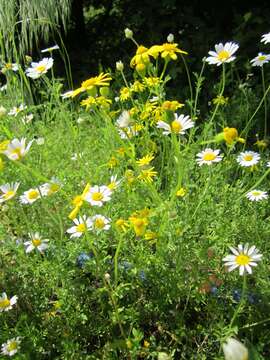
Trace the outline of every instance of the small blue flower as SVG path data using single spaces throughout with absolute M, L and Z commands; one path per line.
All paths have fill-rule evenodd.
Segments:
M 85 266 L 86 262 L 90 260 L 92 257 L 93 259 L 93 254 L 91 253 L 88 254 L 84 252 L 83 252 L 79 254 L 76 260 L 76 263 L 79 268 L 83 268 Z

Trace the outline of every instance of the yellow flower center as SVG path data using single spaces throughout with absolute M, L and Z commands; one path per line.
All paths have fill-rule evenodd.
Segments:
M 39 196 L 39 192 L 36 190 L 31 190 L 30 192 L 29 190 L 28 197 L 28 198 L 32 200 L 33 199 L 37 199 Z
M 246 161 L 250 161 L 253 160 L 253 155 L 245 155 L 243 159 Z
M 207 153 L 203 155 L 203 160 L 208 161 L 212 161 L 216 159 L 217 155 L 213 153 Z
M 37 72 L 41 73 L 45 71 L 46 70 L 46 66 L 42 65 L 40 65 L 36 67 Z
M 240 253 L 236 258 L 236 260 L 235 260 L 238 265 L 248 265 L 250 261 L 251 260 L 249 256 L 242 253 Z
M 109 189 L 111 190 L 115 190 L 117 186 L 116 183 L 117 182 L 111 182 L 108 186 Z
M 12 150 L 11 154 L 13 155 L 13 154 L 17 155 L 18 158 L 21 158 L 22 157 L 21 148 L 16 148 Z
M 96 218 L 98 219 L 95 219 L 95 228 L 99 229 L 103 229 L 105 225 L 104 220 L 100 218 Z
M 83 222 L 82 224 L 80 224 L 76 226 L 76 230 L 77 232 L 81 232 L 82 233 L 86 231 L 86 226 Z
M 179 133 L 182 129 L 182 126 L 178 121 L 174 120 L 171 124 L 172 131 L 175 133 Z
M 261 195 L 261 192 L 257 191 L 253 191 L 252 194 L 253 196 L 257 196 Z
M 6 192 L 3 196 L 4 199 L 7 200 L 14 196 L 15 192 L 16 191 L 10 190 Z
M 7 346 L 7 351 L 10 352 L 16 350 L 18 347 L 18 345 L 16 341 L 11 341 Z
M 32 240 L 32 244 L 36 247 L 39 247 L 37 246 L 41 245 L 41 243 L 42 243 L 40 239 L 36 238 Z
M 218 55 L 218 60 L 222 61 L 221 62 L 225 61 L 230 57 L 230 53 L 228 51 L 224 50 L 223 50 L 219 52 Z
M 266 58 L 266 56 L 262 55 L 258 57 L 259 62 L 260 61 L 264 61 Z
M 60 187 L 59 184 L 53 183 L 49 185 L 51 186 L 50 187 L 48 193 L 50 195 L 58 191 Z
M 95 201 L 101 201 L 103 198 L 103 194 L 99 192 L 94 193 L 92 195 L 92 199 Z
M 10 63 L 6 63 L 5 66 L 6 69 L 12 69 L 12 64 Z
M 0 308 L 4 309 L 10 306 L 10 300 L 6 298 L 4 299 L 0 299 Z

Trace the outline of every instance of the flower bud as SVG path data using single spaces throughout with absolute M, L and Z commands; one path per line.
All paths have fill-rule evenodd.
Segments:
M 7 111 L 5 107 L 1 106 L 0 107 L 0 117 L 3 117 L 6 113 Z
M 111 277 L 109 273 L 105 273 L 104 278 L 106 282 L 110 282 L 110 279 Z
M 167 41 L 170 43 L 173 43 L 174 41 L 174 35 L 170 33 L 167 37 Z
M 246 347 L 239 341 L 233 338 L 228 338 L 226 344 L 225 342 L 222 346 L 225 358 L 225 360 L 247 360 L 248 358 L 248 351 Z
M 122 61 L 117 61 L 116 64 L 116 70 L 121 71 L 119 72 L 123 71 L 124 67 L 124 63 L 123 65 Z
M 125 36 L 128 40 L 129 39 L 133 38 L 133 31 L 128 28 L 127 28 L 124 30 Z

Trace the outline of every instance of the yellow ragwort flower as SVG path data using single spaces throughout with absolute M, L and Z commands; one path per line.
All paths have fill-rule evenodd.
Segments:
M 129 223 L 125 220 L 121 218 L 119 218 L 115 223 L 116 228 L 121 231 L 123 232 L 127 232 L 127 231 L 129 228 Z
M 131 67 L 135 67 L 136 65 L 141 64 L 147 65 L 150 61 L 149 55 L 148 52 L 148 48 L 145 47 L 141 45 L 141 46 L 138 47 L 135 55 L 131 60 L 130 65 Z
M 125 101 L 131 98 L 131 91 L 128 87 L 124 87 L 120 89 L 120 96 L 119 96 L 121 101 Z
M 95 77 L 92 77 L 86 80 L 81 83 L 81 87 L 73 91 L 71 97 L 74 97 L 81 93 L 86 91 L 88 90 L 92 90 L 97 86 L 108 86 L 111 84 L 109 83 L 112 79 L 108 73 L 102 73 Z
M 143 167 L 150 164 L 150 163 L 154 158 L 153 154 L 149 154 L 136 161 L 136 163 L 137 163 L 139 167 Z
M 154 172 L 154 167 L 150 167 L 152 168 L 146 169 L 141 170 L 140 175 L 139 173 L 138 179 L 144 182 L 149 183 L 153 182 L 153 178 L 157 176 L 157 172 L 155 170 Z
M 217 97 L 212 100 L 213 104 L 218 105 L 216 104 L 222 105 L 226 105 L 228 102 L 229 98 L 227 96 L 226 98 L 222 95 L 218 95 Z
M 71 212 L 68 217 L 72 220 L 74 220 L 76 217 L 80 209 L 83 204 L 85 197 L 88 192 L 90 188 L 90 184 L 88 183 L 87 183 L 81 195 L 77 195 L 72 201 L 72 203 L 75 207 L 74 208 Z
M 182 108 L 184 105 L 184 104 L 177 102 L 179 101 L 173 100 L 175 101 L 164 101 L 162 105 L 162 109 L 167 110 L 169 110 L 175 112 L 178 108 Z
M 133 229 L 135 232 L 136 236 L 143 236 L 145 232 L 146 228 L 148 224 L 148 219 L 146 218 L 142 218 L 135 216 L 131 216 L 129 219 L 130 222 L 133 227 Z
M 176 196 L 179 197 L 184 197 L 186 195 L 187 191 L 185 188 L 181 187 L 176 193 Z

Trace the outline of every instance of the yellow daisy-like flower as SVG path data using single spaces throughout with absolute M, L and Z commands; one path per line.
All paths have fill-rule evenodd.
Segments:
M 145 88 L 145 85 L 141 83 L 142 82 L 136 80 L 131 86 L 131 91 L 136 92 L 143 92 Z
M 146 85 L 146 86 L 150 88 L 155 87 L 162 83 L 162 80 L 158 77 L 144 77 L 143 81 Z
M 143 167 L 150 164 L 150 163 L 154 158 L 153 154 L 149 154 L 136 161 L 136 163 L 137 163 L 139 167 Z
M 179 197 L 184 197 L 186 195 L 187 191 L 185 188 L 181 187 L 176 193 L 176 196 Z
M 138 47 L 135 55 L 131 60 L 130 65 L 131 67 L 135 67 L 136 65 L 141 64 L 147 65 L 150 61 L 149 55 L 148 52 L 148 48 L 145 47 L 141 45 L 141 46 Z
M 79 211 L 82 206 L 86 196 L 90 188 L 90 184 L 88 183 L 87 183 L 81 195 L 77 195 L 72 201 L 72 203 L 75 207 L 74 208 L 71 212 L 68 217 L 72 220 L 74 220 L 76 217 Z
M 86 111 L 87 110 L 92 107 L 96 105 L 96 103 L 97 103 L 95 98 L 92 96 L 87 97 L 86 99 L 82 100 L 80 104 L 81 106 L 85 106 L 86 107 Z
M 179 101 L 173 100 L 175 101 L 164 101 L 162 105 L 162 109 L 167 110 L 169 110 L 174 112 L 178 109 L 183 107 L 184 105 L 184 104 L 177 102 Z
M 119 163 L 118 159 L 116 157 L 112 156 L 108 162 L 107 164 L 109 168 L 113 168 L 117 166 Z
M 115 223 L 116 228 L 120 231 L 125 232 L 129 229 L 129 225 L 128 221 L 125 220 L 121 218 L 119 218 Z
M 83 92 L 87 91 L 88 90 L 92 90 L 94 87 L 99 86 L 103 86 L 101 87 L 108 86 L 109 86 L 112 79 L 108 73 L 102 73 L 95 77 L 92 77 L 86 80 L 81 83 L 81 87 L 73 91 L 71 97 L 74 97 Z
M 129 88 L 125 87 L 123 87 L 120 91 L 120 99 L 121 101 L 125 101 L 131 98 L 131 90 Z
M 217 95 L 216 98 L 215 98 L 212 100 L 213 104 L 218 105 L 216 104 L 222 105 L 226 105 L 228 103 L 229 99 L 228 97 L 224 97 L 223 95 Z
M 143 236 L 145 232 L 146 228 L 146 227 L 148 224 L 148 219 L 144 217 L 145 218 L 141 218 L 136 216 L 131 216 L 129 219 L 130 222 L 133 227 L 133 228 L 135 232 L 136 236 Z
M 152 168 L 146 169 L 141 170 L 140 175 L 139 173 L 138 179 L 144 182 L 149 183 L 153 182 L 153 178 L 157 176 L 157 171 L 154 170 L 154 167 L 150 167 Z
M 178 48 L 178 44 L 176 43 L 163 43 L 165 44 L 161 45 L 160 54 L 161 52 L 161 57 L 166 59 L 168 60 L 172 59 L 173 60 L 177 60 L 177 53 L 185 54 L 189 54 L 188 53 Z

